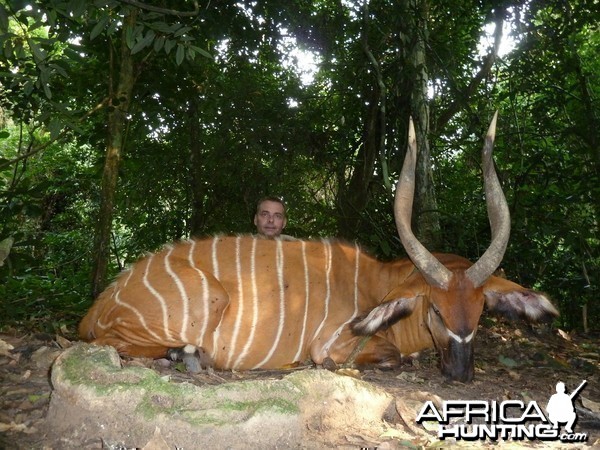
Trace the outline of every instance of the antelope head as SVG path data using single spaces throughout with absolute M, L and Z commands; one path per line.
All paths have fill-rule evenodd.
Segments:
M 474 372 L 473 353 L 473 343 L 481 313 L 486 302 L 490 308 L 511 315 L 519 315 L 531 320 L 558 314 L 546 298 L 530 300 L 537 295 L 514 283 L 493 276 L 494 271 L 499 267 L 506 249 L 510 232 L 510 215 L 508 206 L 495 170 L 492 154 L 497 118 L 497 111 L 488 129 L 482 153 L 485 194 L 492 238 L 491 243 L 479 260 L 473 264 L 460 257 L 449 258 L 445 255 L 433 255 L 416 238 L 411 228 L 411 221 L 415 182 L 415 169 L 417 154 L 417 145 L 412 117 L 409 124 L 408 150 L 397 186 L 394 211 L 398 232 L 404 248 L 426 283 L 421 283 L 423 292 L 417 294 L 428 299 L 428 309 L 425 321 L 440 358 L 442 372 L 449 378 L 461 381 L 471 381 Z

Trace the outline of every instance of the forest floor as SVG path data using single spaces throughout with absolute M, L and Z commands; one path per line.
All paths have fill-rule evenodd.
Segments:
M 383 388 L 396 399 L 395 417 L 389 417 L 389 430 L 380 436 L 368 436 L 347 435 L 334 441 L 327 439 L 315 443 L 315 447 L 327 447 L 432 448 L 445 448 L 453 441 L 439 441 L 434 430 L 427 430 L 415 422 L 416 413 L 406 399 L 420 394 L 421 404 L 430 399 L 453 400 L 521 400 L 526 404 L 533 399 L 544 409 L 558 381 L 564 381 L 568 394 L 587 379 L 586 384 L 574 401 L 578 417 L 575 432 L 588 434 L 586 443 L 572 444 L 535 441 L 510 442 L 510 448 L 525 447 L 583 448 L 600 446 L 600 340 L 598 336 L 568 335 L 559 330 L 532 329 L 486 318 L 486 326 L 481 326 L 476 339 L 476 370 L 475 381 L 469 384 L 446 381 L 439 372 L 436 355 L 430 350 L 398 369 L 391 371 L 365 370 L 359 374 L 363 380 Z M 54 336 L 39 334 L 24 334 L 12 331 L 0 335 L 0 448 L 45 449 L 62 447 L 50 438 L 51 434 L 46 425 L 46 418 L 52 390 L 49 375 L 52 362 L 71 342 L 68 336 Z M 248 379 L 279 378 L 289 372 L 263 371 L 243 372 L 221 371 L 191 375 L 179 371 L 177 367 L 167 367 L 156 362 L 145 360 L 129 360 L 123 364 L 142 364 L 161 372 L 167 372 L 173 381 L 186 381 L 199 385 L 223 383 Z M 72 442 L 73 448 L 107 448 L 101 440 L 88 438 L 78 442 Z M 479 441 L 459 441 L 459 447 L 474 448 L 484 445 Z

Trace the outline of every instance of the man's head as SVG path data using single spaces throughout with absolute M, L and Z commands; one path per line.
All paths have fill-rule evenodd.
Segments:
M 280 236 L 283 229 L 286 225 L 287 221 L 285 204 L 280 198 L 274 197 L 264 197 L 257 203 L 257 210 L 254 219 L 254 224 L 256 225 L 258 233 L 270 238 L 276 237 Z

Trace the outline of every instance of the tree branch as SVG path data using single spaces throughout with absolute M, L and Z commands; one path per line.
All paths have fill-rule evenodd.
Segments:
M 66 128 L 54 138 L 37 147 L 36 147 L 21 155 L 11 160 L 4 161 L 0 162 L 0 170 L 13 164 L 17 163 L 34 155 L 44 150 L 52 144 L 60 140 L 66 136 L 68 130 Z M 101 102 L 78 119 L 78 122 L 83 122 L 87 118 L 96 112 L 104 107 L 108 104 L 109 98 L 107 97 Z
M 391 199 L 392 192 L 392 188 L 389 176 L 389 171 L 386 156 L 385 148 L 386 126 L 386 103 L 387 89 L 385 85 L 379 64 L 369 47 L 369 34 L 368 36 L 369 23 L 368 0 L 364 4 L 362 44 L 362 48 L 372 66 L 375 73 L 377 82 L 379 89 L 379 117 L 380 123 L 379 150 L 380 162 L 382 169 L 382 176 L 385 189 Z
M 441 112 L 437 120 L 435 129 L 438 134 L 444 127 L 447 123 L 461 108 L 476 91 L 484 78 L 488 76 L 497 58 L 500 45 L 502 40 L 503 26 L 505 9 L 498 9 L 495 13 L 495 19 L 494 44 L 492 49 L 489 54 L 484 57 L 482 66 L 478 72 L 473 78 L 465 90 L 458 95 L 455 96 L 456 100 L 449 105 L 445 110 Z
M 149 11 L 156 12 L 168 15 L 172 15 L 182 17 L 186 17 L 195 16 L 199 14 L 199 6 L 197 1 L 194 1 L 194 11 L 181 11 L 153 6 L 154 5 L 148 5 L 140 1 L 134 0 L 121 0 L 121 2 L 134 6 L 141 9 Z

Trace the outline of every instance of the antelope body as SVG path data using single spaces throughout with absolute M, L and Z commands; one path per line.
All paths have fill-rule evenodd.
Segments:
M 344 363 L 364 335 L 373 335 L 356 359 L 358 365 L 396 366 L 404 355 L 435 347 L 440 355 L 442 372 L 450 378 L 469 382 L 473 376 L 473 341 L 485 302 L 490 310 L 532 321 L 545 320 L 559 314 L 544 295 L 492 275 L 500 263 L 507 243 L 510 226 L 507 206 L 493 167 L 491 152 L 495 127 L 494 116 L 483 152 L 485 188 L 492 233 L 492 242 L 487 252 L 474 264 L 457 255 L 429 253 L 416 239 L 410 228 L 416 154 L 412 120 L 409 129 L 409 146 L 396 193 L 395 213 L 400 237 L 410 258 L 386 263 L 378 261 L 355 246 L 331 240 L 309 241 L 269 240 L 251 236 L 226 236 L 180 242 L 138 261 L 101 294 L 81 323 L 79 330 L 83 339 L 102 345 L 112 345 L 122 354 L 157 358 L 165 356 L 170 349 L 201 349 L 216 368 L 231 369 L 284 368 L 310 359 L 319 365 L 327 356 L 339 363 Z

